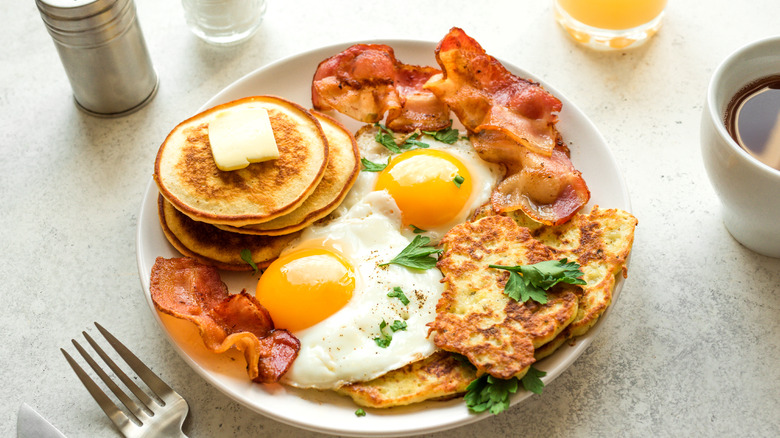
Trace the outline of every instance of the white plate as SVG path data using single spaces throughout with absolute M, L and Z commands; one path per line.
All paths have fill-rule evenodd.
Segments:
M 198 374 L 231 398 L 257 412 L 284 423 L 313 431 L 351 436 L 393 436 L 426 433 L 460 426 L 485 418 L 487 413 L 478 415 L 470 413 L 461 399 L 442 402 L 428 402 L 408 407 L 385 409 L 367 409 L 368 416 L 358 418 L 355 414 L 356 406 L 347 398 L 327 392 L 299 390 L 278 385 L 263 385 L 251 383 L 246 377 L 243 356 L 233 353 L 215 355 L 205 350 L 193 325 L 158 313 L 154 308 L 149 293 L 150 272 L 156 257 L 177 257 L 181 255 L 167 242 L 160 228 L 157 215 L 157 188 L 150 180 L 142 203 L 137 236 L 137 258 L 141 280 L 149 307 L 178 353 Z M 505 66 L 516 75 L 537 81 L 563 102 L 558 128 L 571 147 L 573 163 L 582 173 L 592 192 L 591 205 L 630 210 L 629 195 L 615 160 L 598 130 L 579 109 L 551 86 L 520 68 L 504 62 Z M 346 43 L 314 50 L 284 59 L 257 70 L 236 81 L 208 101 L 200 110 L 250 95 L 271 94 L 280 96 L 310 108 L 311 79 L 320 61 L 343 50 L 353 43 Z M 534 366 L 548 373 L 542 380 L 548 385 L 583 353 L 597 333 L 609 309 L 595 327 L 573 345 L 565 344 L 554 354 Z M 399 60 L 409 64 L 437 66 L 434 57 L 435 43 L 403 40 L 377 41 L 392 46 Z M 255 291 L 256 278 L 249 273 L 223 273 L 223 279 L 233 293 L 245 288 L 251 293 Z M 529 392 L 520 390 L 512 399 L 513 405 L 531 396 Z M 341 122 L 354 131 L 360 124 L 341 116 Z M 620 277 L 614 293 L 616 300 L 623 283 Z

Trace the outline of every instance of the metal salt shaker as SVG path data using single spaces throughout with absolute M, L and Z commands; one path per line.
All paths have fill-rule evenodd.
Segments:
M 138 110 L 152 99 L 156 93 L 159 81 L 151 61 L 136 15 L 134 0 L 36 0 L 37 7 L 49 32 L 52 37 L 70 82 L 77 106 L 88 113 L 99 116 L 108 117 L 122 116 Z

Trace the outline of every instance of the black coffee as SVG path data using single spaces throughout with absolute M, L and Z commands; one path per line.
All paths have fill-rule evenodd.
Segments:
M 745 86 L 732 98 L 727 107 L 725 118 L 726 127 L 730 135 L 741 147 L 766 164 L 780 170 L 780 75 L 774 75 L 757 80 Z

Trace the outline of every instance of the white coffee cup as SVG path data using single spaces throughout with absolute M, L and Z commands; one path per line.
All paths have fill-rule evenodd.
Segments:
M 738 49 L 724 60 L 715 71 L 708 87 L 701 125 L 701 144 L 703 161 L 711 182 L 722 204 L 722 213 L 725 226 L 734 238 L 746 247 L 758 253 L 773 257 L 780 257 L 780 171 L 763 163 L 743 149 L 729 134 L 724 123 L 727 107 L 732 98 L 745 86 L 758 79 L 780 74 L 780 36 L 760 40 Z

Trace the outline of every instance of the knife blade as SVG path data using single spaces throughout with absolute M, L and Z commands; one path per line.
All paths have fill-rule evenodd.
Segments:
M 50 423 L 34 409 L 23 402 L 19 409 L 17 420 L 17 438 L 67 438 L 59 430 Z

